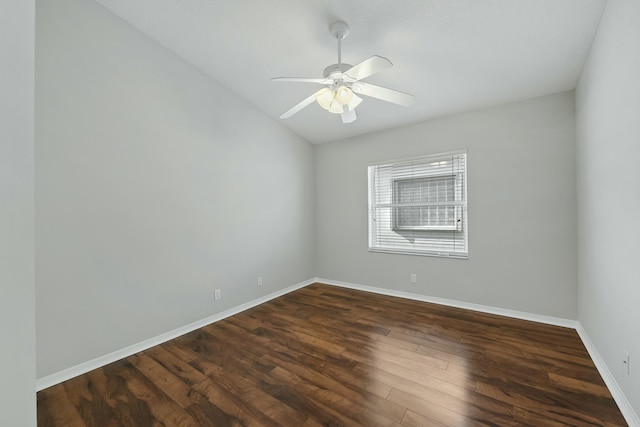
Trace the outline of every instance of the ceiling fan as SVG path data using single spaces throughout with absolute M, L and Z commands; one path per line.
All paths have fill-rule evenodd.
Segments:
M 348 24 L 343 21 L 336 21 L 330 27 L 330 32 L 338 41 L 338 63 L 326 67 L 323 72 L 323 78 L 279 77 L 270 80 L 278 82 L 303 82 L 320 84 L 326 86 L 314 93 L 282 114 L 280 118 L 285 120 L 315 101 L 324 109 L 335 114 L 340 114 L 343 123 L 351 123 L 357 119 L 355 109 L 363 100 L 357 95 L 362 95 L 404 106 L 412 104 L 415 96 L 361 81 L 363 79 L 386 69 L 394 65 L 386 58 L 375 55 L 354 66 L 342 63 L 341 54 L 341 41 L 347 37 L 350 30 Z

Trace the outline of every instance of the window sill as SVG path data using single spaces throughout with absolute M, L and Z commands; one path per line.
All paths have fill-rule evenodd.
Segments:
M 386 253 L 404 255 L 424 256 L 433 257 L 443 258 L 460 259 L 468 260 L 468 253 L 464 252 L 453 253 L 449 252 L 437 252 L 415 251 L 399 249 L 375 248 L 368 247 L 368 252 L 381 253 Z

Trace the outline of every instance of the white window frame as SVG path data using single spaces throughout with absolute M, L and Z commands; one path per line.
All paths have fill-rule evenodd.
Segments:
M 467 157 L 467 150 L 457 150 L 448 152 L 368 164 L 369 204 L 368 214 L 369 236 L 369 252 L 377 252 L 468 259 Z M 412 181 L 428 179 L 441 179 L 445 177 L 454 177 L 454 200 L 439 201 L 427 201 L 421 200 L 402 203 L 398 201 L 397 183 L 401 181 Z M 454 224 L 398 225 L 397 210 L 409 207 L 436 207 L 438 206 L 454 207 Z

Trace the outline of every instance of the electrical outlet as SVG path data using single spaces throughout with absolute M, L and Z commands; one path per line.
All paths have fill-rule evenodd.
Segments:
M 216 289 L 214 292 L 214 300 L 216 300 L 216 301 L 221 299 L 221 291 L 220 289 Z
M 263 280 L 262 276 L 261 276 L 257 278 L 257 286 L 260 287 L 263 285 Z
M 417 281 L 417 276 L 416 274 L 412 274 L 411 273 L 410 278 L 411 283 L 416 283 Z
M 624 354 L 623 363 L 625 366 L 626 374 L 629 375 L 630 373 L 630 356 L 625 350 Z

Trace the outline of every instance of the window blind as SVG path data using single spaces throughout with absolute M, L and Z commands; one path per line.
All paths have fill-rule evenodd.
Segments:
M 466 181 L 467 155 L 465 150 L 402 160 L 371 164 L 368 168 L 369 196 L 369 250 L 375 251 L 464 258 L 468 258 L 468 241 Z

